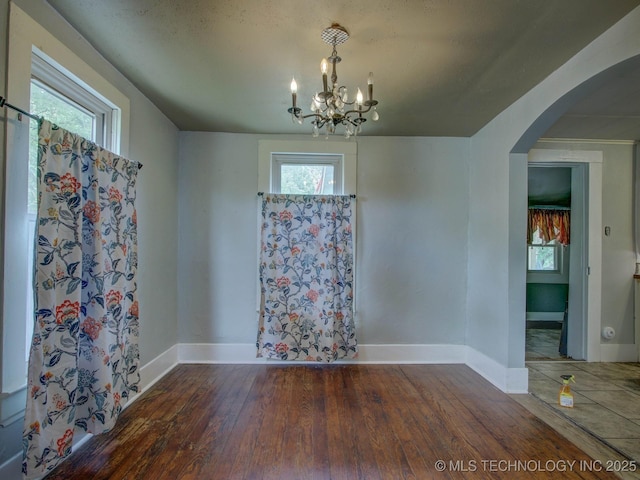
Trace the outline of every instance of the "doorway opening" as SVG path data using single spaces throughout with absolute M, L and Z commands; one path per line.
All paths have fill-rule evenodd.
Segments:
M 602 248 L 600 235 L 602 219 L 602 151 L 570 151 L 535 149 L 528 154 L 528 198 L 530 206 L 547 204 L 560 208 L 567 208 L 570 213 L 570 227 L 566 246 L 556 247 L 556 268 L 554 272 L 527 271 L 527 296 L 526 303 L 530 321 L 536 321 L 535 314 L 546 311 L 550 313 L 539 315 L 541 321 L 553 322 L 542 327 L 555 327 L 557 331 L 550 337 L 557 341 L 557 353 L 544 360 L 563 359 L 597 361 L 601 310 L 601 278 Z M 530 342 L 526 343 L 525 360 L 532 359 Z M 526 327 L 541 326 L 530 322 Z M 527 328 L 527 337 L 531 337 L 531 331 Z
M 525 360 L 561 360 L 567 358 L 569 283 L 571 240 L 576 241 L 580 232 L 571 232 L 572 168 L 568 166 L 552 166 L 530 165 L 528 169 L 528 180 L 527 201 L 528 205 L 527 240 L 526 329 Z

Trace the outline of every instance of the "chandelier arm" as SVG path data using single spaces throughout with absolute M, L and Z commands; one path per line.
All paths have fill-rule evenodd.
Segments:
M 351 118 L 347 117 L 344 117 L 343 121 L 341 123 L 345 125 L 348 123 L 355 127 L 357 127 L 359 126 L 367 120 L 365 119 L 361 119 L 359 116 L 358 118 L 363 121 L 358 122 L 354 122 Z
M 373 106 L 374 105 L 368 105 L 367 109 L 363 110 L 351 110 L 344 112 L 344 114 L 342 115 L 346 116 L 352 113 L 360 114 L 364 114 L 369 112 Z
M 311 114 L 303 115 L 299 115 L 295 117 L 305 119 L 311 117 L 315 117 L 321 120 L 324 118 L 323 115 L 316 113 L 309 113 Z

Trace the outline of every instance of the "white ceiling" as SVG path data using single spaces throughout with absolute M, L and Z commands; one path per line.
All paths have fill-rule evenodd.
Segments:
M 366 122 L 363 134 L 382 135 L 470 136 L 636 6 L 640 0 L 356 0 L 346 1 L 262 0 L 48 0 L 51 5 L 169 117 L 182 130 L 263 133 L 298 133 L 310 131 L 310 126 L 295 125 L 285 110 L 290 106 L 289 84 L 293 75 L 299 84 L 299 105 L 307 109 L 308 99 L 320 86 L 319 61 L 330 54 L 330 47 L 320 39 L 321 30 L 336 21 L 348 29 L 352 37 L 337 49 L 342 61 L 338 67 L 339 83 L 364 89 L 369 70 L 374 72 L 380 122 Z M 640 70 L 628 78 L 622 78 L 576 105 L 544 136 L 640 139 Z

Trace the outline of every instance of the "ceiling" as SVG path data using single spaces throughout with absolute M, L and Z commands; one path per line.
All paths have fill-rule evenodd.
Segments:
M 547 206 L 551 205 L 556 206 L 571 207 L 571 167 L 555 167 L 551 168 L 543 167 L 529 166 L 528 171 L 528 202 L 529 206 Z
M 639 4 L 640 0 L 354 0 L 350 1 L 250 0 L 48 0 L 55 9 L 182 130 L 252 133 L 310 133 L 311 126 L 294 124 L 286 112 L 291 100 L 289 85 L 293 75 L 297 79 L 299 104 L 306 110 L 309 97 L 320 87 L 319 60 L 330 55 L 330 47 L 320 39 L 321 30 L 336 21 L 348 29 L 351 38 L 337 49 L 343 61 L 338 66 L 339 81 L 353 92 L 358 85 L 364 91 L 369 70 L 375 74 L 374 96 L 379 102 L 380 121 L 365 123 L 363 135 L 470 136 Z M 577 103 L 545 136 L 640 139 L 640 69 Z

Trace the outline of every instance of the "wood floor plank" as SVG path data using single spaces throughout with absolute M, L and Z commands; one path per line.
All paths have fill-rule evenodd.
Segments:
M 208 477 L 209 473 L 217 468 L 217 463 L 224 458 L 223 451 L 236 426 L 237 421 L 245 401 L 253 384 L 256 371 L 250 365 L 233 365 L 230 369 L 218 370 L 225 378 L 225 383 L 220 386 L 220 390 L 212 393 L 211 406 L 210 411 L 204 411 L 199 414 L 210 419 L 207 426 L 202 432 L 201 440 L 190 456 L 190 462 L 183 462 L 182 469 L 175 478 L 187 480 L 199 480 Z
M 92 438 L 46 479 L 172 479 L 196 480 L 205 479 L 379 480 L 416 479 L 552 478 L 559 475 L 544 468 L 562 461 L 590 462 L 586 454 L 464 365 L 325 365 L 273 364 L 265 365 L 179 365 L 127 408 L 112 431 Z M 576 470 L 562 472 L 562 478 L 604 479 L 617 477 L 610 473 Z
M 222 452 L 221 457 L 216 464 L 216 474 L 221 478 L 237 479 L 244 478 L 262 478 L 257 477 L 248 470 L 250 461 L 255 451 L 259 447 L 257 443 L 258 433 L 265 418 L 269 413 L 269 407 L 273 401 L 272 392 L 275 378 L 280 372 L 279 368 L 263 369 L 258 371 L 251 389 L 243 405 L 241 412 Z
M 289 418 L 287 408 L 276 408 L 273 415 L 266 412 L 257 435 L 256 444 L 257 448 L 253 452 L 251 458 L 247 458 L 248 471 L 258 471 L 262 469 L 263 479 L 280 479 L 280 470 L 284 455 L 285 433 Z M 271 397 L 271 402 L 279 402 L 283 405 L 288 405 L 293 401 L 294 387 L 293 383 L 294 375 L 278 375 L 272 384 L 273 390 Z
M 380 367 L 378 371 L 380 388 L 384 389 L 384 396 L 394 399 L 392 404 L 385 408 L 389 422 L 395 433 L 398 445 L 403 451 L 414 475 L 406 477 L 420 479 L 420 473 L 431 470 L 439 457 L 435 448 L 437 441 L 437 433 L 430 428 L 425 428 L 425 424 L 419 421 L 420 413 L 415 411 L 415 406 L 423 402 L 414 387 L 408 382 L 400 366 L 394 366 L 392 375 L 387 374 L 390 367 Z M 440 478 L 450 478 L 446 472 L 442 472 Z M 401 396 L 398 392 L 402 392 Z
M 402 370 L 406 377 L 406 381 L 410 386 L 404 387 L 400 384 L 398 388 L 406 388 L 404 395 L 410 395 L 406 400 L 412 419 L 427 433 L 423 443 L 428 445 L 432 451 L 433 457 L 427 459 L 428 465 L 433 466 L 438 461 L 457 461 L 465 464 L 475 459 L 474 446 L 469 444 L 456 432 L 458 422 L 465 423 L 455 415 L 452 415 L 445 407 L 447 400 L 448 394 L 439 390 L 437 381 L 438 377 L 433 373 L 433 367 L 426 369 L 422 369 L 417 366 L 402 366 Z
M 391 410 L 396 401 L 393 395 L 389 395 L 384 385 L 388 378 L 394 376 L 396 372 L 395 367 L 384 367 L 374 365 L 359 369 L 361 376 L 361 381 L 356 384 L 360 407 L 367 428 L 378 470 L 383 478 L 392 478 L 395 474 L 403 478 L 414 478 L 415 476 L 409 464 L 398 440 L 396 432 L 399 426 L 391 423 L 387 410 Z M 380 429 L 379 425 L 387 425 L 391 428 Z
M 356 439 L 351 411 L 354 395 L 347 390 L 346 386 L 349 369 L 338 364 L 333 368 L 329 368 L 323 376 L 325 397 L 325 413 L 328 443 L 328 450 L 327 454 L 330 461 L 330 479 L 335 480 L 346 480 L 363 478 L 358 474 L 358 450 L 356 446 Z

